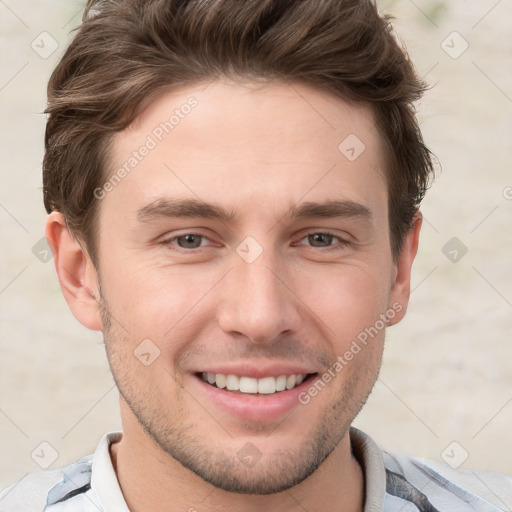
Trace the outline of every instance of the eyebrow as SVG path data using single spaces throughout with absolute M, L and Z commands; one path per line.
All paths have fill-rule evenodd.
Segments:
M 208 203 L 195 199 L 183 199 L 161 198 L 153 201 L 137 211 L 137 219 L 141 222 L 148 222 L 162 218 L 199 218 L 217 219 L 227 223 L 232 222 L 236 219 L 235 211 L 226 209 L 219 205 Z M 338 201 L 315 202 L 305 202 L 292 206 L 286 215 L 296 219 L 315 218 L 341 218 L 354 217 L 368 220 L 372 219 L 372 212 L 366 205 L 350 200 L 336 200 Z

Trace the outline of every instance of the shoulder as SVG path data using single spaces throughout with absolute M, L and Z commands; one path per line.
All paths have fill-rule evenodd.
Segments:
M 50 500 L 57 494 L 65 495 L 82 488 L 90 484 L 93 455 L 89 455 L 65 467 L 31 474 L 0 492 L 0 511 L 5 512 L 22 512 L 42 511 Z
M 94 453 L 62 468 L 31 474 L 6 489 L 0 493 L 0 512 L 40 512 L 90 511 L 97 512 L 103 510 L 98 493 L 102 494 L 105 501 L 111 504 L 113 510 L 129 512 L 124 501 L 110 457 L 110 444 L 121 439 L 123 432 L 111 432 L 105 434 L 100 441 Z
M 510 510 L 512 503 L 512 478 L 505 474 L 489 471 L 477 471 L 466 469 L 456 469 L 446 464 L 421 458 L 404 455 L 390 454 L 383 451 L 383 457 L 387 475 L 387 493 L 393 496 L 420 491 L 436 509 L 443 510 L 457 509 L 464 510 L 487 511 Z

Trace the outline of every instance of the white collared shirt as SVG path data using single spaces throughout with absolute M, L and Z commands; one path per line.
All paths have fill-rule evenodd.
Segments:
M 392 455 L 382 451 L 368 435 L 353 427 L 350 431 L 352 449 L 363 470 L 365 479 L 365 499 L 364 512 L 464 512 L 468 511 L 495 512 L 512 509 L 512 478 L 503 474 L 485 471 L 455 470 L 444 464 L 405 455 Z M 7 488 L 0 495 L 0 512 L 130 512 L 124 499 L 110 456 L 110 445 L 123 437 L 121 432 L 107 433 L 101 440 L 94 454 L 87 456 L 63 468 L 32 474 Z

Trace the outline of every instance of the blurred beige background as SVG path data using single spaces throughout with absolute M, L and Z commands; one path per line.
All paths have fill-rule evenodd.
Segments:
M 444 167 L 425 201 L 423 237 L 413 274 L 413 290 L 409 312 L 404 322 L 388 331 L 386 352 L 380 380 L 356 425 L 369 433 L 384 448 L 448 462 L 466 468 L 494 469 L 512 474 L 510 425 L 512 414 L 512 0 L 397 0 L 379 2 L 380 10 L 396 16 L 395 29 L 408 48 L 419 73 L 433 86 L 418 108 L 425 139 Z M 52 260 L 45 262 L 38 243 L 43 236 L 45 213 L 42 202 L 41 179 L 46 81 L 70 38 L 70 30 L 80 22 L 82 3 L 69 0 L 1 0 L 0 133 L 1 162 L 0 217 L 2 240 L 0 275 L 0 489 L 42 466 L 59 467 L 93 451 L 103 432 L 120 429 L 117 395 L 107 364 L 100 334 L 87 331 L 71 315 L 60 292 Z

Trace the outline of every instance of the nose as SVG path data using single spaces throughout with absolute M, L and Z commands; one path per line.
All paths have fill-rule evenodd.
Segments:
M 298 331 L 301 317 L 298 308 L 300 302 L 293 292 L 293 286 L 283 263 L 279 264 L 271 251 L 264 251 L 255 261 L 248 263 L 235 254 L 233 259 L 234 267 L 224 281 L 222 302 L 218 310 L 218 321 L 221 329 L 234 336 L 244 336 L 253 343 L 263 345 L 271 345 L 277 342 L 283 335 Z

